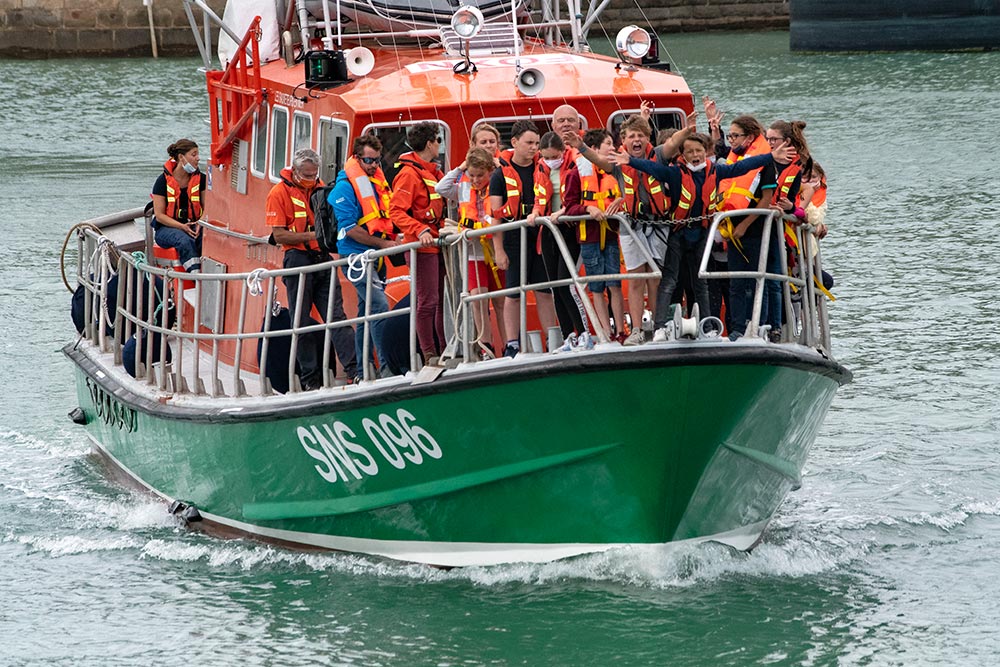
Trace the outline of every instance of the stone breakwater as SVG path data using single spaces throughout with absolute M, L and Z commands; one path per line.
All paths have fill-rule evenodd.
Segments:
M 73 56 L 147 56 L 152 54 L 149 8 L 140 0 L 0 0 L 0 56 L 39 58 Z M 189 55 L 198 53 L 184 6 L 180 0 L 152 0 L 152 23 L 159 55 Z M 208 4 L 221 15 L 225 0 L 209 0 Z M 201 10 L 195 10 L 195 17 L 201 20 Z
M 149 10 L 142 0 L 0 0 L 0 56 L 38 58 L 76 56 L 147 56 L 152 54 Z M 591 36 L 601 36 L 606 31 L 612 38 L 619 28 L 629 24 L 650 25 L 660 33 L 729 30 L 788 29 L 789 20 L 789 1 L 751 0 L 657 0 L 646 6 L 633 0 L 612 0 L 598 24 L 591 29 Z M 198 53 L 181 0 L 150 0 L 152 4 L 152 23 L 159 55 L 190 55 Z M 208 4 L 221 15 L 225 0 L 208 0 Z M 195 14 L 200 22 L 201 10 L 195 10 Z

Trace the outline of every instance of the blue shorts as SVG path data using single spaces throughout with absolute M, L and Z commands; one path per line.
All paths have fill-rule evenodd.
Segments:
M 620 249 L 617 242 L 608 242 L 602 251 L 598 242 L 580 244 L 580 254 L 587 276 L 595 276 L 605 274 L 616 274 L 621 273 Z M 588 290 L 592 293 L 601 293 L 608 287 L 621 287 L 621 280 L 596 280 L 588 283 Z

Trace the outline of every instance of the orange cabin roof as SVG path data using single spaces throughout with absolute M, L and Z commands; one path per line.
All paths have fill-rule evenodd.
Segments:
M 534 114 L 547 115 L 560 105 L 571 103 L 593 124 L 602 125 L 607 108 L 637 108 L 640 100 L 650 100 L 658 107 L 692 108 L 691 92 L 683 78 L 673 73 L 640 68 L 635 71 L 615 70 L 617 60 L 596 54 L 578 54 L 529 42 L 520 57 L 521 67 L 539 69 L 545 77 L 545 88 L 535 97 L 522 96 L 515 88 L 515 56 L 479 56 L 471 58 L 479 70 L 471 75 L 455 74 L 451 67 L 462 59 L 449 56 L 441 49 L 374 49 L 375 67 L 369 74 L 347 84 L 328 89 L 305 91 L 303 65 L 288 68 L 280 61 L 262 67 L 263 79 L 292 89 L 299 86 L 295 94 L 301 97 L 308 91 L 311 98 L 320 101 L 327 98 L 336 108 L 345 104 L 351 109 L 342 111 L 358 117 L 359 121 L 384 122 L 396 121 L 403 112 L 403 121 L 457 113 L 466 114 L 470 105 L 476 118 L 469 119 L 469 125 L 480 117 Z

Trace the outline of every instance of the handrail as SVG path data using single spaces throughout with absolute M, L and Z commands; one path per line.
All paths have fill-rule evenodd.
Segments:
M 584 286 L 590 282 L 611 280 L 658 279 L 662 276 L 659 270 L 642 273 L 621 273 L 580 276 L 558 226 L 549 217 L 539 216 L 534 222 L 549 228 L 562 260 L 569 270 L 570 278 L 524 284 L 524 275 L 517 287 L 501 289 L 478 295 L 469 295 L 467 281 L 463 283 L 461 298 L 464 322 L 470 322 L 469 309 L 474 302 L 487 299 L 516 294 L 521 294 L 521 305 L 519 339 L 522 350 L 527 350 L 526 311 L 524 295 L 529 291 L 567 286 L 571 286 L 575 289 L 590 321 L 597 322 L 598 317 L 592 303 L 585 293 Z M 465 229 L 461 233 L 444 238 L 445 243 L 455 243 L 463 239 L 476 239 L 499 232 L 527 229 L 521 220 L 477 229 Z M 635 234 L 627 215 L 616 214 L 607 217 L 619 223 L 620 229 L 631 236 Z M 572 223 L 591 219 L 586 215 L 573 216 L 560 216 L 557 221 Z M 658 265 L 644 244 L 638 243 L 646 261 L 653 267 Z M 465 358 L 470 359 L 472 355 L 472 343 L 467 334 L 464 341 L 466 347 Z M 599 342 L 609 342 L 604 333 L 604 327 L 594 327 Z M 526 234 L 522 234 L 521 243 L 523 252 Z M 522 273 L 526 265 L 522 256 Z M 467 264 L 463 256 L 463 267 Z M 463 275 L 468 271 L 463 268 Z
M 269 237 L 259 237 L 251 234 L 247 234 L 233 231 L 226 227 L 222 227 L 214 224 L 208 220 L 199 220 L 197 222 L 200 226 L 213 232 L 239 239 L 246 241 L 252 244 L 263 245 L 270 244 Z
M 762 332 L 760 322 L 766 279 L 782 283 L 782 299 L 785 322 L 791 325 L 782 327 L 783 340 L 791 340 L 796 327 L 798 342 L 809 347 L 817 347 L 826 353 L 830 352 L 830 333 L 825 301 L 816 297 L 814 281 L 822 279 L 821 258 L 815 227 L 792 216 L 781 216 L 779 221 L 795 222 L 797 246 L 794 250 L 800 276 L 790 276 L 782 225 L 774 224 L 779 212 L 772 209 L 741 209 L 715 213 L 708 234 L 708 239 L 700 262 L 698 276 L 703 279 L 752 279 L 756 281 L 751 318 L 744 335 L 757 336 Z M 756 271 L 709 271 L 707 267 L 712 250 L 712 241 L 724 219 L 745 215 L 757 215 L 763 218 L 762 240 Z M 774 236 L 784 251 L 780 252 L 781 274 L 767 272 L 769 249 Z M 802 293 L 799 317 L 795 318 L 791 290 L 794 285 Z
M 264 331 L 246 330 L 249 299 L 264 295 L 267 304 L 274 303 L 279 281 L 286 276 L 330 272 L 332 290 L 341 288 L 336 272 L 357 261 L 357 256 L 345 257 L 302 268 L 260 269 L 237 273 L 187 273 L 142 262 L 131 254 L 122 254 L 115 266 L 102 251 L 108 241 L 91 227 L 78 230 L 78 282 L 86 287 L 86 337 L 105 352 L 113 352 L 116 365 L 121 363 L 124 344 L 134 334 L 147 340 L 156 337 L 175 344 L 172 365 L 167 366 L 167 346 L 146 345 L 141 359 L 137 359 L 137 378 L 164 391 L 218 396 L 225 393 L 220 382 L 220 345 L 235 347 L 231 396 L 245 395 L 239 362 L 244 344 L 261 340 L 261 357 L 257 373 L 263 395 L 271 393 L 267 381 L 268 347 L 271 340 L 281 336 L 292 336 L 288 374 L 290 390 L 295 392 L 295 349 L 302 336 L 324 332 L 324 367 L 328 367 L 332 331 L 342 327 L 369 326 L 374 322 L 395 317 L 408 317 L 410 326 L 409 347 L 411 369 L 419 368 L 420 358 L 415 331 L 416 305 L 377 314 L 370 313 L 373 271 L 367 271 L 367 300 L 364 314 L 332 322 L 333 294 L 326 307 L 325 322 L 295 326 L 287 330 L 270 330 L 272 309 L 265 306 Z M 553 287 L 570 286 L 576 290 L 588 318 L 597 322 L 596 312 L 584 291 L 585 284 L 596 280 L 658 278 L 659 272 L 580 276 L 558 227 L 549 217 L 538 217 L 536 224 L 550 229 L 562 260 L 570 270 L 570 278 L 531 283 L 523 280 L 517 286 L 485 295 L 468 294 L 468 261 L 461 263 L 462 290 L 456 299 L 467 327 L 472 322 L 470 305 L 489 296 L 520 294 Z M 200 325 L 207 285 L 238 285 L 238 293 L 232 288 L 217 290 L 237 298 L 238 323 L 229 331 L 202 331 Z M 522 220 L 442 236 L 436 243 L 444 252 L 467 251 L 468 242 L 490 233 L 527 229 L 527 222 Z M 367 267 L 380 257 L 409 254 L 411 294 L 416 294 L 415 254 L 422 244 L 415 242 L 381 250 L 372 249 L 362 256 Z M 106 306 L 109 281 L 116 271 L 119 278 L 113 321 L 97 314 L 112 310 Z M 461 334 L 460 322 L 456 321 L 456 343 L 465 343 L 464 358 L 468 364 L 475 360 L 470 336 Z M 519 336 L 527 351 L 525 299 L 521 299 L 522 309 Z M 194 292 L 193 317 L 196 327 L 182 326 L 191 305 L 185 296 Z M 623 234 L 634 234 L 627 216 L 610 216 L 618 222 Z M 367 348 L 361 358 L 364 380 L 373 380 L 367 360 Z M 202 352 L 208 354 L 208 378 L 202 378 Z M 570 223 L 587 219 L 586 215 L 559 219 Z M 185 289 L 183 281 L 194 281 L 199 289 Z M 183 355 L 197 352 L 187 364 Z M 332 379 L 324 376 L 324 386 L 331 386 Z M 158 364 L 161 370 L 158 375 L 150 371 Z M 529 250 L 522 238 L 522 251 Z M 163 302 L 173 306 L 156 308 Z M 606 340 L 596 327 L 600 341 Z M 176 282 L 175 292 L 168 287 Z M 651 256 L 646 260 L 656 266 Z M 205 225 L 221 232 L 221 228 Z

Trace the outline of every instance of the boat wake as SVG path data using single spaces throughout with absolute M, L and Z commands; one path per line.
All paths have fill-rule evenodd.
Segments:
M 927 543 L 929 530 L 941 536 L 956 534 L 975 517 L 1000 517 L 1000 499 L 951 498 L 937 512 L 882 514 L 840 503 L 823 492 L 794 497 L 766 531 L 762 542 L 749 554 L 715 543 L 632 546 L 544 564 L 514 564 L 446 570 L 352 554 L 297 551 L 245 539 L 224 539 L 184 529 L 166 511 L 163 503 L 136 492 L 119 490 L 99 483 L 87 450 L 72 445 L 73 437 L 59 443 L 8 430 L 0 438 L 18 445 L 21 466 L 36 468 L 47 462 L 63 462 L 45 479 L 36 474 L 6 475 L 0 488 L 8 495 L 16 495 L 42 518 L 31 526 L 10 527 L 2 539 L 54 557 L 100 552 L 131 552 L 136 558 L 202 564 L 209 568 L 249 571 L 302 569 L 359 576 L 429 582 L 465 581 L 477 586 L 498 587 L 510 584 L 545 585 L 575 581 L 615 583 L 631 587 L 658 589 L 683 588 L 734 578 L 798 578 L 851 569 L 851 564 L 884 547 L 903 548 Z M 100 486 L 74 484 L 67 492 L 66 472 L 87 477 Z M 63 519 L 52 523 L 43 517 L 57 512 Z

